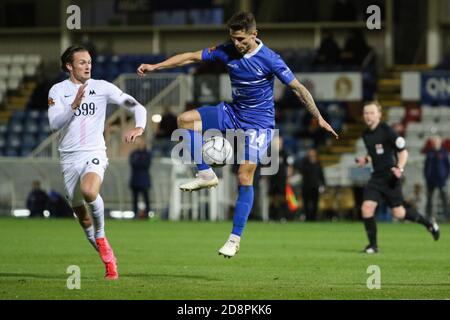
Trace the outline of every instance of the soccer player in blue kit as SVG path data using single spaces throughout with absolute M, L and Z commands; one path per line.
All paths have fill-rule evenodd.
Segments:
M 178 116 L 178 127 L 189 131 L 189 138 L 185 142 L 189 144 L 192 159 L 196 160 L 195 154 L 201 147 L 201 143 L 193 143 L 202 139 L 202 133 L 210 129 L 217 129 L 222 132 L 241 129 L 246 132 L 253 130 L 259 132 L 259 136 L 245 137 L 245 160 L 240 164 L 238 172 L 239 187 L 233 220 L 233 226 L 231 234 L 223 247 L 219 250 L 219 254 L 231 258 L 239 251 L 241 237 L 253 204 L 254 197 L 253 186 L 253 179 L 257 164 L 252 155 L 255 151 L 261 154 L 266 151 L 273 136 L 273 131 L 275 126 L 273 89 L 275 75 L 283 83 L 291 88 L 301 104 L 317 119 L 320 126 L 338 138 L 338 136 L 331 126 L 323 119 L 310 93 L 295 77 L 280 56 L 264 45 L 262 41 L 258 39 L 255 19 L 253 14 L 248 12 L 239 12 L 232 16 L 228 23 L 231 41 L 218 46 L 194 52 L 189 52 L 176 55 L 160 63 L 154 64 L 141 64 L 137 71 L 138 75 L 143 76 L 149 72 L 186 65 L 192 63 L 204 61 L 219 61 L 227 66 L 232 86 L 232 103 L 222 102 L 215 106 L 207 106 L 185 112 Z M 199 171 L 197 178 L 180 186 L 183 191 L 193 191 L 218 185 L 218 178 L 209 166 L 202 160 L 195 162 Z

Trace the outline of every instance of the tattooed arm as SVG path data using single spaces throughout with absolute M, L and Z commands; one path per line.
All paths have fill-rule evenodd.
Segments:
M 338 135 L 328 123 L 324 120 L 319 111 L 310 92 L 296 79 L 295 79 L 289 83 L 289 86 L 297 97 L 302 105 L 304 105 L 307 109 L 312 115 L 314 117 L 318 120 L 319 126 L 326 130 L 332 134 L 338 139 Z

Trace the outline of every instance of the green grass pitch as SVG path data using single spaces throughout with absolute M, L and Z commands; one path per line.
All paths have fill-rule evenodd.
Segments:
M 436 243 L 424 227 L 410 223 L 378 224 L 380 254 L 368 255 L 359 252 L 367 244 L 363 223 L 264 223 L 250 221 L 243 237 L 239 254 L 231 259 L 225 259 L 216 253 L 226 239 L 232 223 L 145 221 L 106 221 L 107 234 L 118 259 L 120 278 L 117 282 L 103 280 L 104 267 L 95 251 L 91 248 L 76 220 L 40 220 L 1 218 L 0 223 L 0 299 L 169 299 L 173 300 L 196 299 L 361 299 L 450 299 L 450 225 L 441 225 L 441 239 Z M 66 285 L 69 265 L 78 265 L 81 271 L 81 289 L 69 290 Z M 381 289 L 368 289 L 366 283 L 369 276 L 366 269 L 371 265 L 378 265 L 381 271 Z

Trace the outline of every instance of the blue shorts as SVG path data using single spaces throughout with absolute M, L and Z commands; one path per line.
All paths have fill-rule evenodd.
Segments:
M 237 142 L 238 150 L 237 148 L 238 155 L 242 154 L 244 160 L 254 163 L 260 163 L 262 159 L 267 158 L 267 151 L 275 132 L 274 129 L 268 128 L 255 128 L 244 122 L 239 120 L 234 113 L 233 109 L 225 103 L 223 102 L 215 106 L 209 106 L 201 107 L 197 109 L 200 114 L 202 122 L 202 132 L 204 133 L 209 130 L 213 133 L 213 129 L 217 130 L 229 137 L 234 135 L 238 137 Z M 236 139 L 227 139 L 234 145 L 234 141 L 230 141 Z M 238 156 L 238 161 L 243 158 Z M 205 139 L 208 135 L 208 132 L 205 136 Z

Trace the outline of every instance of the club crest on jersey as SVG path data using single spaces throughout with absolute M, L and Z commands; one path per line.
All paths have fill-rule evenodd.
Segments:
M 376 155 L 377 154 L 379 155 L 384 154 L 384 149 L 382 144 L 376 144 L 375 147 L 376 151 Z
M 50 107 L 54 105 L 55 103 L 53 99 L 52 98 L 48 98 L 48 106 Z

